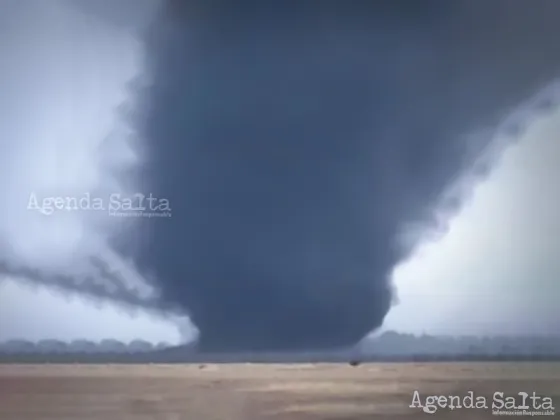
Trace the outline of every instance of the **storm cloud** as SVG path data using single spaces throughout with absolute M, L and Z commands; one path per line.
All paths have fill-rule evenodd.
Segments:
M 200 332 L 199 346 L 207 351 L 332 348 L 351 345 L 382 325 L 396 297 L 391 283 L 395 268 L 407 260 L 417 246 L 444 232 L 449 218 L 465 204 L 473 186 L 488 175 L 508 143 L 517 139 L 537 116 L 557 108 L 560 50 L 557 46 L 559 5 L 555 0 L 425 1 L 417 5 L 403 0 L 367 2 L 313 1 L 166 1 L 153 18 L 157 3 L 58 1 L 5 2 L 2 23 L 4 64 L 1 80 L 3 191 L 0 274 L 97 299 L 171 315 L 188 315 Z M 139 190 L 170 202 L 172 217 L 125 220 L 91 212 L 58 213 L 50 216 L 23 210 L 32 191 L 42 196 L 79 196 L 85 191 L 105 196 L 115 192 L 130 195 Z
M 499 127 L 510 138 L 516 138 L 532 115 L 555 106 L 546 90 L 560 73 L 560 55 L 555 42 L 560 33 L 556 20 L 560 7 L 555 1 L 454 1 L 429 0 L 415 5 L 405 1 L 348 2 L 332 1 L 236 2 L 168 1 L 146 36 L 146 86 L 138 94 L 136 124 L 148 162 L 142 175 L 151 193 L 171 201 L 173 218 L 145 221 L 141 249 L 135 256 L 142 272 L 149 270 L 157 281 L 163 304 L 182 306 L 200 330 L 200 347 L 207 351 L 330 348 L 352 345 L 381 325 L 392 303 L 391 273 L 425 234 L 445 228 L 445 219 L 459 208 L 466 196 L 460 180 L 470 185 L 487 174 L 503 145 L 490 145 Z M 518 107 L 537 92 L 537 101 L 519 111 Z

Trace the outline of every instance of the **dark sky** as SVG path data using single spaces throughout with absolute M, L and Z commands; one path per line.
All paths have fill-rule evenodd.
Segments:
M 494 128 L 507 112 L 559 74 L 560 59 L 554 41 L 560 33 L 552 15 L 560 10 L 553 2 L 501 2 L 428 0 L 414 5 L 407 1 L 323 2 L 171 1 L 146 36 L 148 86 L 143 92 L 136 123 L 147 145 L 148 164 L 144 175 L 152 192 L 171 201 L 174 217 L 167 220 L 149 220 L 139 262 L 144 270 L 154 270 L 163 297 L 162 304 L 183 307 L 201 331 L 200 346 L 207 350 L 300 349 L 351 345 L 382 324 L 391 304 L 391 272 L 410 250 L 396 239 L 413 223 L 426 229 L 439 228 L 434 208 L 455 211 L 462 197 L 450 196 L 441 204 L 441 194 L 473 163 L 490 139 L 488 135 L 469 141 L 469 132 Z M 482 165 L 473 170 L 483 176 L 487 168 Z
M 127 1 L 5 0 L 0 6 L 2 67 L 1 178 L 5 195 L 0 226 L 1 272 L 8 277 L 24 277 L 36 283 L 151 310 L 187 314 L 201 331 L 200 346 L 208 351 L 324 348 L 351 345 L 386 321 L 393 297 L 392 274 L 430 233 L 446 231 L 446 218 L 464 206 L 472 186 L 496 165 L 495 152 L 473 165 L 492 138 L 516 140 L 539 113 L 555 107 L 549 101 L 528 103 L 534 93 L 550 86 L 560 72 L 557 0 L 495 0 L 342 2 L 338 1 L 176 1 L 152 20 L 157 3 Z M 469 322 L 483 334 L 495 308 L 503 308 L 493 331 L 534 331 L 536 321 L 554 328 L 553 299 L 558 270 L 554 238 L 558 229 L 557 146 L 552 125 L 546 133 L 525 136 L 528 153 L 517 151 L 505 180 L 491 193 L 500 210 L 487 205 L 488 217 L 471 217 L 472 228 L 461 234 L 468 247 L 443 246 L 439 272 L 425 264 L 409 276 L 400 323 L 420 329 L 439 309 L 452 329 Z M 25 210 L 30 191 L 42 196 L 123 193 L 138 191 L 171 201 L 172 218 L 138 219 L 141 230 L 133 221 L 89 211 L 45 215 Z M 92 324 L 121 331 L 123 325 L 91 312 L 89 324 L 75 314 L 65 315 L 56 300 L 42 307 L 28 295 L 20 295 L 1 283 L 0 302 L 12 334 L 30 330 L 21 320 L 36 319 L 36 333 L 48 334 L 42 323 L 51 314 L 80 324 L 84 335 Z M 471 261 L 474 252 L 484 255 L 486 274 Z M 464 175 L 466 188 L 448 191 Z M 126 84 L 138 70 L 142 73 L 135 83 Z M 439 277 L 435 283 L 419 277 Z M 157 290 L 144 286 L 147 278 Z

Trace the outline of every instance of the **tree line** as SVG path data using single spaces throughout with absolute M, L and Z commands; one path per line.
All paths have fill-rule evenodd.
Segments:
M 170 346 L 165 343 L 154 344 L 145 340 L 137 339 L 126 343 L 113 339 L 105 339 L 97 342 L 84 339 L 79 339 L 68 342 L 55 339 L 46 339 L 35 342 L 21 339 L 16 339 L 0 342 L 0 354 L 4 354 L 59 353 L 141 353 L 149 352 Z
M 395 332 L 387 332 L 379 336 L 366 339 L 353 348 L 340 349 L 335 351 L 300 352 L 293 354 L 280 353 L 228 354 L 211 355 L 198 353 L 194 344 L 175 346 L 164 343 L 154 344 L 140 338 L 127 343 L 112 339 L 107 339 L 96 342 L 84 339 L 79 339 L 67 342 L 53 339 L 42 340 L 35 342 L 24 340 L 11 340 L 0 343 L 0 362 L 105 363 L 150 363 L 221 362 L 308 362 L 319 361 L 343 362 L 354 361 L 356 366 L 358 362 L 375 361 L 406 361 L 509 360 L 560 360 L 560 336 L 522 337 L 497 336 L 493 337 L 458 337 L 404 334 Z

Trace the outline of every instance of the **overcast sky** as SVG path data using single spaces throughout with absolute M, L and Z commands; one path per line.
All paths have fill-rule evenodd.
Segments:
M 62 0 L 31 0 L 25 1 L 2 1 L 0 16 L 0 169 L 0 186 L 3 190 L 0 226 L 0 245 L 6 253 L 14 249 L 22 261 L 43 266 L 62 265 L 81 260 L 95 249 L 106 246 L 105 238 L 121 221 L 100 221 L 93 215 L 76 212 L 57 217 L 44 216 L 26 209 L 30 194 L 79 194 L 90 191 L 111 191 L 120 185 L 109 175 L 111 168 L 135 163 L 134 153 L 119 138 L 127 135 L 118 124 L 117 108 L 126 98 L 126 83 L 140 71 L 141 49 L 135 39 L 135 30 L 146 18 L 154 3 L 139 2 L 133 15 L 124 13 L 126 1 L 116 2 L 123 7 L 120 13 L 107 13 L 112 3 L 104 2 L 81 2 L 78 8 Z M 395 275 L 399 301 L 386 318 L 385 328 L 406 332 L 460 334 L 491 334 L 560 333 L 560 311 L 557 301 L 560 293 L 560 118 L 560 110 L 547 116 L 536 117 L 527 128 L 519 143 L 509 148 L 488 179 L 479 185 L 467 205 L 453 219 L 446 235 L 435 242 L 424 244 L 412 258 L 397 268 Z M 15 338 L 41 339 L 106 338 L 177 342 L 182 338 L 174 322 L 137 312 L 134 316 L 108 303 L 100 304 L 44 288 L 31 287 L 20 280 L 7 277 L 0 280 L 0 340 Z

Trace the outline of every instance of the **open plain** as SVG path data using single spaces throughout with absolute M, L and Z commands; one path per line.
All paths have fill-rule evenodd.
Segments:
M 116 420 L 136 419 L 165 420 L 323 420 L 410 419 L 418 417 L 465 419 L 493 418 L 491 406 L 493 393 L 502 391 L 506 395 L 514 395 L 521 391 L 551 397 L 560 412 L 560 363 L 458 363 L 408 364 L 373 363 L 353 367 L 343 364 L 292 364 L 130 365 L 0 365 L 0 420 Z M 423 399 L 428 395 L 465 396 L 470 392 L 487 398 L 490 409 L 462 408 L 440 408 L 432 415 L 410 407 L 415 389 Z

